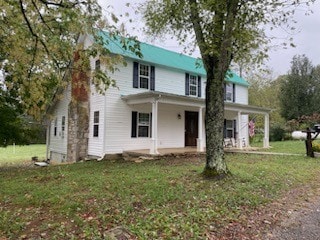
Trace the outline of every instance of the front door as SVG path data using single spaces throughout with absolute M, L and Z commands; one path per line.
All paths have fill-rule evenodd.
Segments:
M 197 145 L 198 131 L 198 112 L 192 112 L 186 111 L 185 114 L 185 146 L 195 146 Z

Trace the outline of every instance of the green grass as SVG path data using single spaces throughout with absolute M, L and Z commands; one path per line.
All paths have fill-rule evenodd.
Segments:
M 46 149 L 46 145 L 44 144 L 37 144 L 33 145 L 15 146 L 10 145 L 5 148 L 4 147 L 0 147 L 0 166 L 6 164 L 13 164 L 20 163 L 31 162 L 31 158 L 34 156 L 38 156 L 39 160 L 43 160 L 45 159 Z
M 261 142 L 257 142 L 249 144 L 253 147 L 257 147 L 262 148 L 258 150 L 261 151 L 273 152 L 282 153 L 286 153 L 301 154 L 305 154 L 306 152 L 305 143 L 304 141 L 297 140 L 293 140 L 289 141 L 282 141 L 270 142 L 270 149 L 262 149 L 263 145 L 263 143 Z
M 108 161 L 79 163 L 70 165 L 52 166 L 45 168 L 0 168 L 0 235 L 12 239 L 16 239 L 22 236 L 29 239 L 36 239 L 42 236 L 49 239 L 105 239 L 103 234 L 106 230 L 120 225 L 126 227 L 139 239 L 206 239 L 210 231 L 219 232 L 223 226 L 238 219 L 245 214 L 280 197 L 285 191 L 299 186 L 310 185 L 319 174 L 320 170 L 319 160 L 295 156 L 268 156 L 237 154 L 226 154 L 228 165 L 233 175 L 226 179 L 217 182 L 203 179 L 200 175 L 204 165 L 204 159 L 174 159 L 144 162 L 139 164 L 127 162 L 112 162 Z

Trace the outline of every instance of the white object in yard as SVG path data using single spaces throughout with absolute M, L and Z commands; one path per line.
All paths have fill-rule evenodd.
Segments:
M 48 163 L 44 162 L 35 162 L 34 164 L 37 166 L 44 167 L 50 165 Z
M 306 139 L 307 133 L 300 131 L 293 131 L 291 135 L 293 139 L 303 140 Z M 311 134 L 312 138 L 314 138 L 316 134 L 312 134 L 314 133 Z M 318 135 L 317 140 L 319 137 Z

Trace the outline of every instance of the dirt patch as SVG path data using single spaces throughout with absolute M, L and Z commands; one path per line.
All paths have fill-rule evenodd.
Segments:
M 301 213 L 305 212 L 308 207 L 319 201 L 320 197 L 320 185 L 319 181 L 316 181 L 309 186 L 303 186 L 289 191 L 284 194 L 282 198 L 278 200 L 252 211 L 247 211 L 243 209 L 242 214 L 237 221 L 231 222 L 218 233 L 208 233 L 209 239 L 213 240 L 218 239 L 222 240 L 231 239 L 272 239 L 279 239 L 278 237 L 274 238 L 278 232 L 285 228 L 287 224 L 294 222 L 297 217 L 301 215 Z

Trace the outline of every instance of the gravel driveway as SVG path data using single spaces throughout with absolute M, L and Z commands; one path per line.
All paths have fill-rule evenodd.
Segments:
M 268 234 L 267 238 L 271 240 L 303 240 L 301 239 L 310 240 L 315 240 L 320 239 L 320 197 L 316 197 L 313 201 L 309 203 L 304 207 L 298 210 L 291 213 L 289 217 L 285 220 L 275 229 L 269 234 Z

